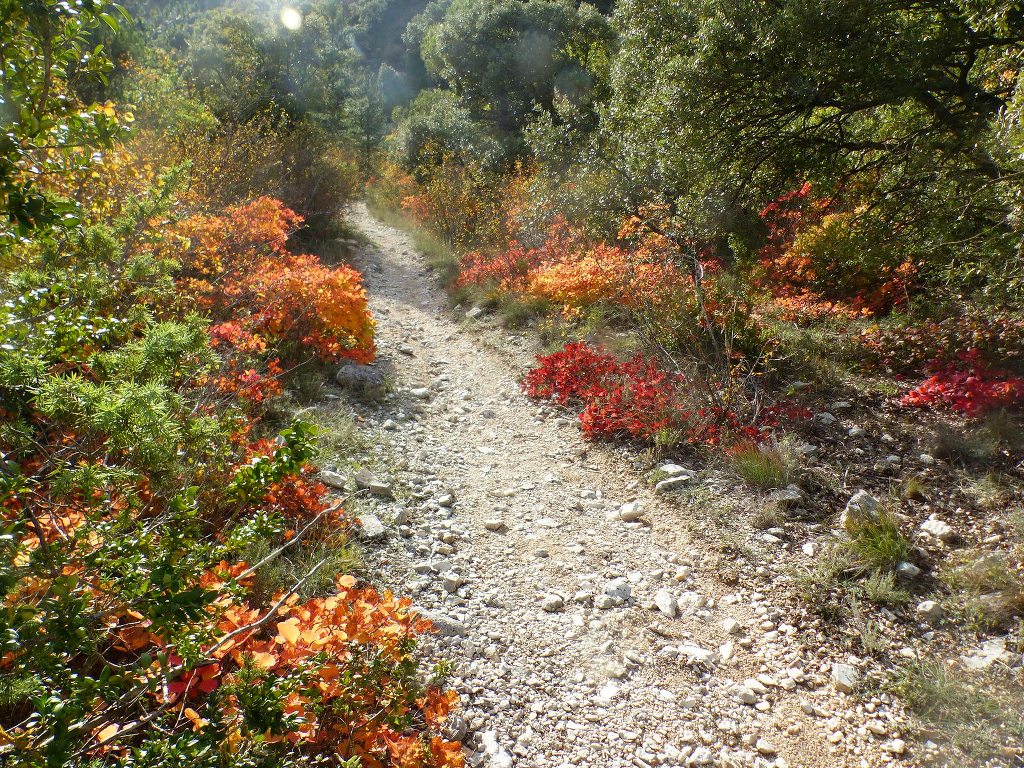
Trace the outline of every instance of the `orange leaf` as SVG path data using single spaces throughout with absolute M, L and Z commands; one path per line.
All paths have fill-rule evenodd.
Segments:
M 283 639 L 286 643 L 294 645 L 300 637 L 299 622 L 298 618 L 293 617 L 287 620 L 277 623 L 277 628 L 279 633 L 279 637 Z

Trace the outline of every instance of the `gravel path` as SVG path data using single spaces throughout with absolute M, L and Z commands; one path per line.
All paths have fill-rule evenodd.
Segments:
M 473 320 L 453 320 L 444 296 L 403 233 L 380 223 L 359 205 L 350 219 L 377 247 L 364 249 L 359 257 L 378 324 L 381 364 L 396 372 L 395 391 L 379 406 L 359 408 L 366 430 L 388 455 L 396 499 L 375 501 L 371 511 L 385 523 L 386 535 L 367 547 L 367 559 L 386 585 L 409 595 L 434 618 L 443 633 L 425 649 L 434 658 L 455 662 L 450 682 L 462 695 L 462 715 L 451 726 L 467 745 L 469 765 L 500 766 L 821 766 L 907 765 L 898 708 L 865 692 L 851 697 L 837 691 L 835 659 L 781 594 L 739 583 L 728 586 L 717 578 L 719 558 L 704 541 L 690 540 L 679 522 L 680 511 L 612 448 L 583 443 L 571 421 L 524 398 L 517 384 L 526 356 L 484 344 Z

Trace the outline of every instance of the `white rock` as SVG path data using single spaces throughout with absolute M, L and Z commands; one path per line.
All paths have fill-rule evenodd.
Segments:
M 785 488 L 773 491 L 767 497 L 768 501 L 784 504 L 796 503 L 802 500 L 804 495 L 799 487 L 791 484 Z
M 564 600 L 562 596 L 555 594 L 550 594 L 543 597 L 542 606 L 543 610 L 549 612 L 556 612 L 562 609 L 564 605 Z
M 692 476 L 688 475 L 681 475 L 675 477 L 667 478 L 660 481 L 655 485 L 655 492 L 660 494 L 667 493 L 677 490 L 692 481 Z
M 775 755 L 777 751 L 776 747 L 766 740 L 762 738 L 756 741 L 755 747 L 758 752 L 763 755 L 770 756 Z
M 693 471 L 677 464 L 669 463 L 658 468 L 658 471 L 665 476 L 669 478 L 673 478 L 683 476 L 692 476 L 696 475 Z
M 942 618 L 943 614 L 943 607 L 934 600 L 925 600 L 918 604 L 916 612 L 931 622 Z
M 637 501 L 633 501 L 622 505 L 619 509 L 618 514 L 619 519 L 625 522 L 634 522 L 638 520 L 642 517 L 643 512 L 641 504 Z
M 326 470 L 322 470 L 320 473 L 320 478 L 322 482 L 331 487 L 338 489 L 345 489 L 347 482 L 347 478 L 343 475 L 337 472 Z
M 628 600 L 631 594 L 632 588 L 628 580 L 623 577 L 619 577 L 608 582 L 604 588 L 604 594 L 614 600 L 624 601 Z
M 847 530 L 856 523 L 864 521 L 874 521 L 878 515 L 878 500 L 864 489 L 858 489 L 851 497 L 841 515 L 839 521 L 840 527 Z
M 746 705 L 752 705 L 757 703 L 758 699 L 756 692 L 746 685 L 738 685 L 733 688 L 732 695 L 739 702 Z
M 486 530 L 494 532 L 501 531 L 505 526 L 503 520 L 496 518 L 492 518 L 484 520 L 483 524 Z
M 896 571 L 899 576 L 909 579 L 913 579 L 920 575 L 921 569 L 912 563 L 907 561 L 904 561 L 897 564 Z
M 847 664 L 833 663 L 831 669 L 831 678 L 833 683 L 838 690 L 845 693 L 851 693 L 858 687 L 860 680 L 860 675 L 855 668 Z
M 954 530 L 950 525 L 933 514 L 920 526 L 920 530 L 928 535 L 945 543 L 951 542 L 956 539 L 956 534 Z
M 686 761 L 686 766 L 701 766 L 713 764 L 714 759 L 710 751 L 707 747 L 702 746 L 695 748 Z
M 742 631 L 742 626 L 740 622 L 734 618 L 729 618 L 722 620 L 722 629 L 728 634 L 733 635 L 737 634 Z
M 660 589 L 655 593 L 654 602 L 658 610 L 666 616 L 670 618 L 675 618 L 678 614 L 678 605 L 675 596 L 667 589 Z
M 901 755 L 905 753 L 906 749 L 906 743 L 901 739 L 894 739 L 883 744 L 882 748 L 889 753 L 896 755 Z
M 998 637 L 985 642 L 971 654 L 961 656 L 961 661 L 966 668 L 974 670 L 985 670 L 998 661 L 1008 660 L 1011 656 L 1006 647 L 1007 639 L 1003 637 Z
M 485 731 L 481 736 L 481 744 L 484 754 L 488 757 L 487 764 L 488 768 L 512 768 L 514 764 L 512 758 L 506 750 L 497 743 L 497 736 L 495 731 Z
M 687 663 L 705 666 L 712 666 L 718 663 L 718 656 L 715 651 L 709 650 L 693 644 L 685 644 L 680 649 L 680 653 L 687 658 Z
M 370 514 L 364 514 L 357 517 L 360 525 L 359 532 L 359 538 L 370 541 L 381 539 L 386 536 L 386 530 L 380 519 L 374 515 Z

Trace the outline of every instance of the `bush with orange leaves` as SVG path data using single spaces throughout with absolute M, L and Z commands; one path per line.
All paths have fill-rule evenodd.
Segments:
M 557 217 L 550 226 L 545 241 L 533 249 L 514 241 L 495 255 L 476 250 L 464 256 L 457 287 L 476 286 L 491 292 L 514 293 L 530 297 L 546 299 L 567 309 L 578 310 L 601 302 L 626 308 L 643 304 L 657 305 L 667 300 L 673 292 L 686 286 L 687 278 L 649 241 L 634 249 L 592 241 L 580 228 L 570 226 L 563 217 Z
M 782 317 L 787 320 L 808 321 L 831 317 L 842 318 L 870 317 L 906 306 L 917 269 L 913 262 L 893 256 L 871 231 L 873 224 L 870 215 L 863 208 L 844 209 L 834 199 L 813 197 L 811 184 L 806 183 L 797 189 L 778 197 L 762 209 L 759 215 L 766 232 L 766 242 L 758 251 L 758 267 L 752 281 L 767 292 Z
M 373 324 L 359 272 L 344 265 L 328 267 L 315 256 L 288 252 L 288 237 L 302 222 L 301 217 L 273 198 L 262 197 L 246 204 L 230 207 L 221 215 L 197 215 L 180 222 L 164 244 L 165 249 L 185 247 L 178 283 L 183 292 L 215 317 L 235 324 L 248 333 L 275 344 L 286 343 L 285 353 L 298 358 L 305 350 L 330 363 L 343 358 L 369 363 L 374 357 Z

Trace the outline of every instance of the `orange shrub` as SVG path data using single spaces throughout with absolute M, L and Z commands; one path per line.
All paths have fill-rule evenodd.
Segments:
M 163 247 L 185 246 L 178 283 L 188 296 L 218 318 L 235 323 L 233 333 L 241 332 L 270 341 L 285 341 L 313 352 L 324 361 L 346 358 L 369 363 L 376 353 L 373 338 L 374 326 L 359 272 L 347 266 L 326 267 L 316 256 L 288 253 L 288 236 L 302 223 L 302 218 L 275 199 L 263 197 L 242 205 L 228 208 L 222 216 L 195 215 L 175 227 L 176 238 L 169 238 Z
M 576 309 L 603 302 L 629 307 L 644 304 L 661 304 L 675 290 L 686 285 L 687 278 L 672 264 L 667 262 L 663 253 L 648 242 L 633 250 L 589 240 L 581 229 L 572 227 L 560 216 L 551 224 L 545 242 L 539 248 L 528 248 L 515 241 L 494 257 L 473 251 L 463 259 L 459 285 L 476 285 L 550 300 L 567 308 Z

